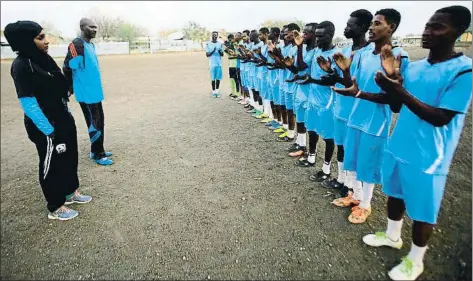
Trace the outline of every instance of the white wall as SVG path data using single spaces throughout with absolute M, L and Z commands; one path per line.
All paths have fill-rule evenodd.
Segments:
M 129 54 L 129 42 L 104 42 L 102 43 L 95 43 L 97 55 L 123 54 Z M 48 53 L 53 57 L 59 57 L 57 58 L 65 57 L 67 53 L 68 44 L 62 44 L 60 45 L 50 45 Z M 1 59 L 13 59 L 17 57 L 16 53 L 12 51 L 10 47 L 6 46 L 1 46 Z

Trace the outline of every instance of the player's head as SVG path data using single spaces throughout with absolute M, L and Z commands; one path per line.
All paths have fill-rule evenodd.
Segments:
M 97 31 L 97 24 L 92 20 L 87 18 L 83 18 L 80 20 L 80 24 L 81 36 L 86 39 L 91 39 L 96 37 Z
M 468 8 L 461 6 L 450 6 L 437 10 L 434 14 L 427 22 L 422 36 L 422 47 L 427 49 L 440 48 L 446 49 L 453 46 L 458 37 L 461 36 L 470 25 L 471 21 L 471 13 Z
M 242 33 L 241 32 L 237 32 L 235 35 L 235 41 L 237 42 L 241 40 L 242 38 Z
M 295 42 L 294 41 L 294 36 L 293 31 L 300 31 L 300 27 L 296 24 L 294 23 L 290 23 L 289 25 L 288 23 L 287 30 L 288 31 L 287 34 L 285 36 L 285 40 L 289 43 Z
M 218 32 L 217 31 L 213 31 L 212 34 L 212 41 L 215 42 L 217 41 L 218 36 Z
M 333 23 L 329 21 L 323 21 L 317 25 L 315 33 L 316 41 L 317 46 L 321 47 L 329 45 L 332 41 L 335 31 L 335 27 Z
M 387 38 L 391 38 L 393 34 L 399 26 L 401 19 L 401 15 L 397 10 L 393 9 L 384 9 L 377 11 L 375 15 L 369 28 L 369 42 L 376 42 L 381 40 L 385 40 Z
M 269 29 L 265 27 L 263 27 L 259 29 L 259 39 L 262 41 L 266 41 L 268 39 L 269 33 Z
M 250 34 L 250 41 L 253 42 L 257 42 L 259 37 L 259 32 L 256 30 L 252 30 Z
M 308 44 L 306 43 L 313 41 L 311 40 L 315 40 L 315 31 L 318 25 L 317 23 L 309 23 L 305 25 L 303 31 L 303 36 L 304 44 Z
M 365 35 L 368 30 L 373 19 L 373 15 L 368 11 L 364 9 L 360 9 L 351 13 L 349 18 L 347 22 L 347 25 L 344 31 L 344 34 L 347 39 L 350 39 Z
M 229 34 L 227 37 L 228 42 L 232 43 L 233 41 L 234 43 L 235 36 L 233 34 Z
M 284 25 L 281 31 L 280 35 L 280 39 L 283 40 L 284 40 L 286 29 L 287 31 L 287 25 Z
M 244 30 L 242 33 L 242 39 L 246 42 L 250 41 L 249 40 L 250 31 L 248 30 Z
M 4 35 L 12 50 L 22 55 L 30 56 L 38 55 L 42 53 L 47 53 L 48 49 L 49 42 L 42 27 L 38 23 L 31 21 L 17 21 L 17 22 L 8 24 L 4 30 Z
M 277 41 L 279 37 L 281 32 L 279 28 L 277 27 L 272 27 L 270 30 L 270 32 L 269 39 L 275 42 Z

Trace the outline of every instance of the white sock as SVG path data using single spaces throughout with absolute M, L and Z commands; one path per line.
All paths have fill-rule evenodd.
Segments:
M 345 176 L 345 183 L 344 183 L 349 189 L 353 189 L 353 182 L 354 184 L 353 177 L 353 172 L 349 171 L 344 171 L 345 173 L 344 178 Z
M 216 94 L 216 91 L 214 90 L 211 91 L 213 92 L 211 93 Z
M 373 194 L 375 184 L 363 182 L 363 197 L 360 203 L 360 208 L 369 209 L 367 208 L 371 207 L 371 201 Z
M 306 133 L 301 133 L 297 135 L 299 136 L 297 137 L 301 140 L 300 141 L 299 145 L 303 147 L 306 147 Z
M 294 138 L 295 132 L 294 130 L 288 130 L 288 137 L 290 138 Z
M 322 171 L 326 174 L 330 174 L 330 162 L 324 162 L 323 164 Z
M 283 128 L 286 130 L 288 130 L 288 124 L 283 124 Z
M 345 181 L 345 174 L 343 168 L 343 162 L 338 162 L 338 174 L 337 181 L 340 183 L 344 183 Z
M 311 163 L 315 163 L 315 159 L 316 155 L 314 154 L 309 154 L 307 160 L 307 161 Z
M 358 181 L 356 172 L 351 171 L 347 171 L 350 175 L 352 190 L 353 188 L 353 199 L 356 200 L 361 200 L 363 197 L 363 187 L 361 181 Z
M 413 243 L 412 243 L 410 253 L 406 256 L 410 259 L 416 264 L 418 265 L 422 265 L 424 256 L 427 249 L 427 246 L 421 247 L 417 246 Z
M 270 107 L 269 114 L 269 118 L 273 120 L 274 120 L 274 116 L 272 111 Z
M 283 122 L 282 121 L 278 121 L 279 125 L 282 126 L 283 126 Z
M 300 146 L 301 146 L 300 142 L 301 136 L 299 133 L 296 138 L 296 139 L 295 143 Z
M 216 93 L 218 94 L 219 93 L 219 89 L 216 89 Z
M 388 218 L 388 223 L 386 233 L 390 240 L 397 242 L 401 236 L 401 232 L 403 224 L 403 219 L 399 220 L 400 221 L 395 221 Z

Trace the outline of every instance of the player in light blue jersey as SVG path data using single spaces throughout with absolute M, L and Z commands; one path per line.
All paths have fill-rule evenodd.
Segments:
M 381 184 L 381 166 L 383 153 L 391 123 L 391 111 L 388 105 L 380 104 L 361 99 L 356 99 L 348 119 L 346 137 L 344 145 L 345 152 L 344 165 L 345 170 L 356 172 L 356 176 L 363 184 L 362 198 L 358 201 L 349 199 L 351 205 L 358 206 L 353 208 L 348 220 L 355 224 L 364 223 L 371 212 L 371 202 L 375 184 Z M 369 29 L 369 41 L 375 43 L 374 51 L 367 51 L 362 53 L 354 75 L 361 91 L 378 94 L 381 90 L 372 77 L 379 71 L 384 71 L 391 76 L 396 75 L 387 65 L 388 59 L 381 55 L 382 49 L 390 48 L 392 35 L 399 25 L 401 18 L 399 12 L 393 9 L 382 9 L 375 14 Z M 399 47 L 395 47 L 391 50 L 401 63 L 399 72 L 403 74 L 409 63 L 407 53 Z M 352 83 L 351 90 L 358 85 Z M 344 92 L 349 89 L 340 89 Z M 347 72 L 343 76 L 351 74 Z
M 328 72 L 332 73 L 338 71 L 330 66 L 325 68 L 332 57 L 339 50 L 332 42 L 335 30 L 333 23 L 325 20 L 318 25 L 315 34 L 317 45 L 319 49 L 316 54 L 317 58 L 312 60 L 310 75 L 303 76 L 304 80 L 299 84 L 311 84 L 305 113 L 304 122 L 308 132 L 309 138 L 309 153 L 307 158 L 303 157 L 294 163 L 300 167 L 310 167 L 315 166 L 316 154 L 316 146 L 320 135 L 324 139 L 325 145 L 325 149 L 324 162 L 322 166 L 322 170 L 310 176 L 311 181 L 321 182 L 330 177 L 330 164 L 334 151 L 333 128 L 333 118 L 332 111 L 334 100 L 334 95 L 329 86 L 335 84 L 332 80 L 328 85 L 324 78 Z
M 275 60 L 271 54 L 271 51 L 277 46 L 279 39 L 280 33 L 280 29 L 277 27 L 271 27 L 268 44 L 268 50 L 266 59 L 265 64 L 268 69 L 267 81 L 268 87 L 268 94 L 270 102 L 272 113 L 272 120 L 264 124 L 268 127 L 273 127 L 279 126 L 279 122 L 283 123 L 282 122 L 282 118 L 280 113 L 279 106 L 275 102 L 279 101 L 278 94 L 279 94 L 278 71 L 277 65 L 275 64 Z
M 223 44 L 217 41 L 218 36 L 218 32 L 214 31 L 212 34 L 212 41 L 208 42 L 206 46 L 206 55 L 209 59 L 210 76 L 212 88 L 212 97 L 220 97 L 219 91 L 220 81 L 222 78 L 222 58 L 224 51 Z
M 317 27 L 317 23 L 307 23 L 303 30 L 303 37 L 301 37 L 299 33 L 294 32 L 295 36 L 294 40 L 297 46 L 297 53 L 293 64 L 287 64 L 288 69 L 292 71 L 295 75 L 293 79 L 286 80 L 289 83 L 293 83 L 306 75 L 310 75 L 311 66 L 314 56 L 318 50 L 316 47 L 316 42 L 315 31 Z M 307 152 L 306 143 L 306 128 L 304 123 L 305 111 L 307 106 L 310 89 L 310 85 L 304 84 L 296 84 L 296 92 L 294 98 L 294 111 L 296 119 L 297 138 L 294 144 L 289 149 L 289 156 L 294 157 L 301 157 Z
M 289 23 L 287 27 L 287 31 L 285 35 L 285 41 L 287 44 L 285 47 L 284 58 L 279 58 L 285 63 L 281 63 L 284 69 L 282 90 L 284 95 L 288 126 L 287 131 L 280 135 L 278 138 L 279 141 L 288 142 L 293 142 L 295 135 L 295 120 L 293 107 L 294 101 L 294 94 L 296 90 L 296 84 L 286 82 L 286 80 L 294 78 L 294 74 L 288 69 L 287 65 L 292 65 L 292 64 L 297 53 L 297 47 L 294 41 L 294 36 L 293 32 L 295 31 L 299 32 L 300 28 L 297 24 L 293 23 Z
M 255 49 L 255 58 L 258 62 L 255 64 L 256 70 L 256 75 L 258 86 L 258 92 L 259 96 L 258 98 L 258 102 L 262 109 L 261 113 L 253 117 L 260 119 L 264 119 L 260 122 L 265 123 L 270 121 L 271 110 L 269 101 L 267 95 L 268 88 L 267 83 L 268 68 L 265 66 L 268 54 L 268 44 L 269 29 L 265 27 L 259 28 L 259 39 L 261 44 L 262 44 L 260 48 Z
M 242 33 L 242 41 L 239 45 L 237 49 L 239 54 L 238 57 L 240 61 L 241 80 L 242 84 L 243 100 L 239 103 L 247 107 L 249 107 L 249 97 L 250 99 L 248 80 L 248 62 L 246 58 L 246 54 L 244 50 L 248 48 L 249 40 L 249 30 L 244 30 Z
M 375 79 L 377 83 L 387 94 L 378 95 L 374 97 L 377 102 L 393 104 L 392 109 L 400 109 L 399 117 L 384 152 L 382 173 L 383 179 L 383 191 L 388 197 L 388 223 L 386 232 L 368 235 L 362 238 L 366 244 L 376 247 L 387 246 L 398 249 L 402 247 L 401 233 L 404 211 L 413 220 L 411 249 L 407 256 L 403 258 L 401 263 L 392 269 L 388 275 L 392 280 L 415 280 L 424 270 L 423 258 L 439 212 L 450 165 L 460 138 L 466 115 L 471 102 L 472 88 L 472 60 L 461 53 L 456 53 L 454 49 L 456 39 L 471 25 L 471 13 L 468 8 L 461 6 L 450 6 L 436 11 L 426 24 L 422 37 L 422 47 L 430 50 L 428 58 L 411 63 L 402 76 L 403 80 L 390 78 L 382 73 L 377 73 Z M 373 98 L 369 94 L 361 93 L 362 98 Z
M 335 197 L 339 197 L 332 202 L 337 206 L 343 207 L 347 207 L 351 205 L 351 200 L 361 200 L 362 196 L 362 183 L 356 179 L 356 174 L 352 171 L 345 172 L 343 163 L 344 161 L 344 145 L 347 128 L 347 121 L 353 108 L 354 98 L 337 94 L 335 97 L 335 102 L 333 110 L 334 120 L 334 141 L 337 146 L 338 177 L 323 182 L 322 186 L 327 188 L 336 189 L 340 189 L 340 193 Z M 374 15 L 364 9 L 360 9 L 351 13 L 344 31 L 344 34 L 347 39 L 352 39 L 353 43 L 343 48 L 341 52 L 334 55 L 334 60 L 338 68 L 343 72 L 348 72 L 349 76 L 353 75 L 358 64 L 361 54 L 365 51 L 371 51 L 374 47 L 374 43 L 368 43 L 365 37 Z M 351 85 L 351 81 L 345 82 L 343 77 L 339 77 L 339 84 L 343 84 Z M 352 195 L 348 196 L 351 191 Z

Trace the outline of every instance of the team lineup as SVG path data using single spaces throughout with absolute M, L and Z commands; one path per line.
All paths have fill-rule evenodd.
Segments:
M 471 24 L 471 12 L 463 6 L 449 6 L 436 11 L 426 23 L 422 38 L 422 47 L 429 50 L 428 58 L 417 61 L 410 61 L 408 52 L 392 44 L 392 38 L 401 23 L 401 14 L 395 9 L 382 9 L 373 13 L 364 9 L 353 11 L 347 20 L 343 35 L 353 43 L 344 47 L 334 45 L 335 25 L 329 21 L 307 23 L 303 26 L 291 23 L 281 27 L 264 27 L 230 34 L 224 43 L 219 42 L 219 32 L 213 32 L 211 40 L 205 45 L 205 54 L 208 60 L 212 98 L 221 98 L 220 85 L 223 78 L 222 59 L 227 56 L 229 64 L 230 97 L 268 130 L 277 134 L 276 140 L 289 145 L 283 151 L 294 160 L 294 168 L 315 169 L 308 179 L 333 192 L 336 197 L 331 200 L 332 206 L 348 209 L 347 220 L 354 225 L 368 222 L 373 209 L 385 207 L 372 205 L 374 190 L 379 184 L 387 198 L 387 225 L 384 231 L 362 235 L 354 231 L 353 240 L 360 238 L 368 246 L 402 249 L 401 231 L 405 212 L 412 221 L 412 244 L 409 252 L 388 274 L 392 280 L 415 280 L 424 272 L 424 257 L 439 214 L 449 171 L 471 102 L 472 88 L 472 59 L 455 50 L 455 41 Z M 77 131 L 75 121 L 67 104 L 73 94 L 81 108 L 87 128 L 90 153 L 86 156 L 97 165 L 108 166 L 113 164 L 112 153 L 104 148 L 105 119 L 102 103 L 104 97 L 99 62 L 92 39 L 97 36 L 97 23 L 84 17 L 79 23 L 81 34 L 69 44 L 61 68 L 48 53 L 48 40 L 44 28 L 34 21 L 20 21 L 6 25 L 4 33 L 10 46 L 18 55 L 10 68 L 20 106 L 24 114 L 24 124 L 28 138 L 35 146 L 39 160 L 38 169 L 39 181 L 46 203 L 49 219 L 64 221 L 76 218 L 80 214 L 67 205 L 90 203 L 93 197 L 79 192 Z M 336 150 L 337 173 L 331 170 Z M 324 142 L 324 151 L 317 150 L 318 141 Z M 317 155 L 322 155 L 323 162 L 317 163 Z
M 299 167 L 316 167 L 317 143 L 321 137 L 325 143 L 324 161 L 318 171 L 308 178 L 326 188 L 339 191 L 332 204 L 338 207 L 349 208 L 348 221 L 354 224 L 365 223 L 372 211 L 371 203 L 375 184 L 382 185 L 383 192 L 388 196 L 387 211 L 388 221 L 386 231 L 364 236 L 362 242 L 373 247 L 386 246 L 399 249 L 404 245 L 401 236 L 404 211 L 413 221 L 411 251 L 388 275 L 394 280 L 415 280 L 424 271 L 423 258 L 439 212 L 447 175 L 460 136 L 471 99 L 472 85 L 472 60 L 454 49 L 455 40 L 470 24 L 471 14 L 467 8 L 452 6 L 437 11 L 426 24 L 423 36 L 423 48 L 429 49 L 429 57 L 423 60 L 410 63 L 408 53 L 400 47 L 392 46 L 391 40 L 402 19 L 400 13 L 393 9 L 383 9 L 373 14 L 363 9 L 352 12 L 344 31 L 345 38 L 352 40 L 352 44 L 343 48 L 336 47 L 332 41 L 335 31 L 334 25 L 329 21 L 307 24 L 302 28 L 293 22 L 281 28 L 274 27 L 231 34 L 224 44 L 217 41 L 218 33 L 212 32 L 212 40 L 207 44 L 206 55 L 209 59 L 212 97 L 220 97 L 219 87 L 222 76 L 222 56 L 228 54 L 231 91 L 229 96 L 272 131 L 280 134 L 277 139 L 291 144 L 287 151 L 289 156 L 296 158 L 295 165 Z M 338 175 L 332 178 L 330 168 L 336 146 L 337 152 Z M 400 113 L 393 132 L 389 134 L 393 119 L 393 113 Z

